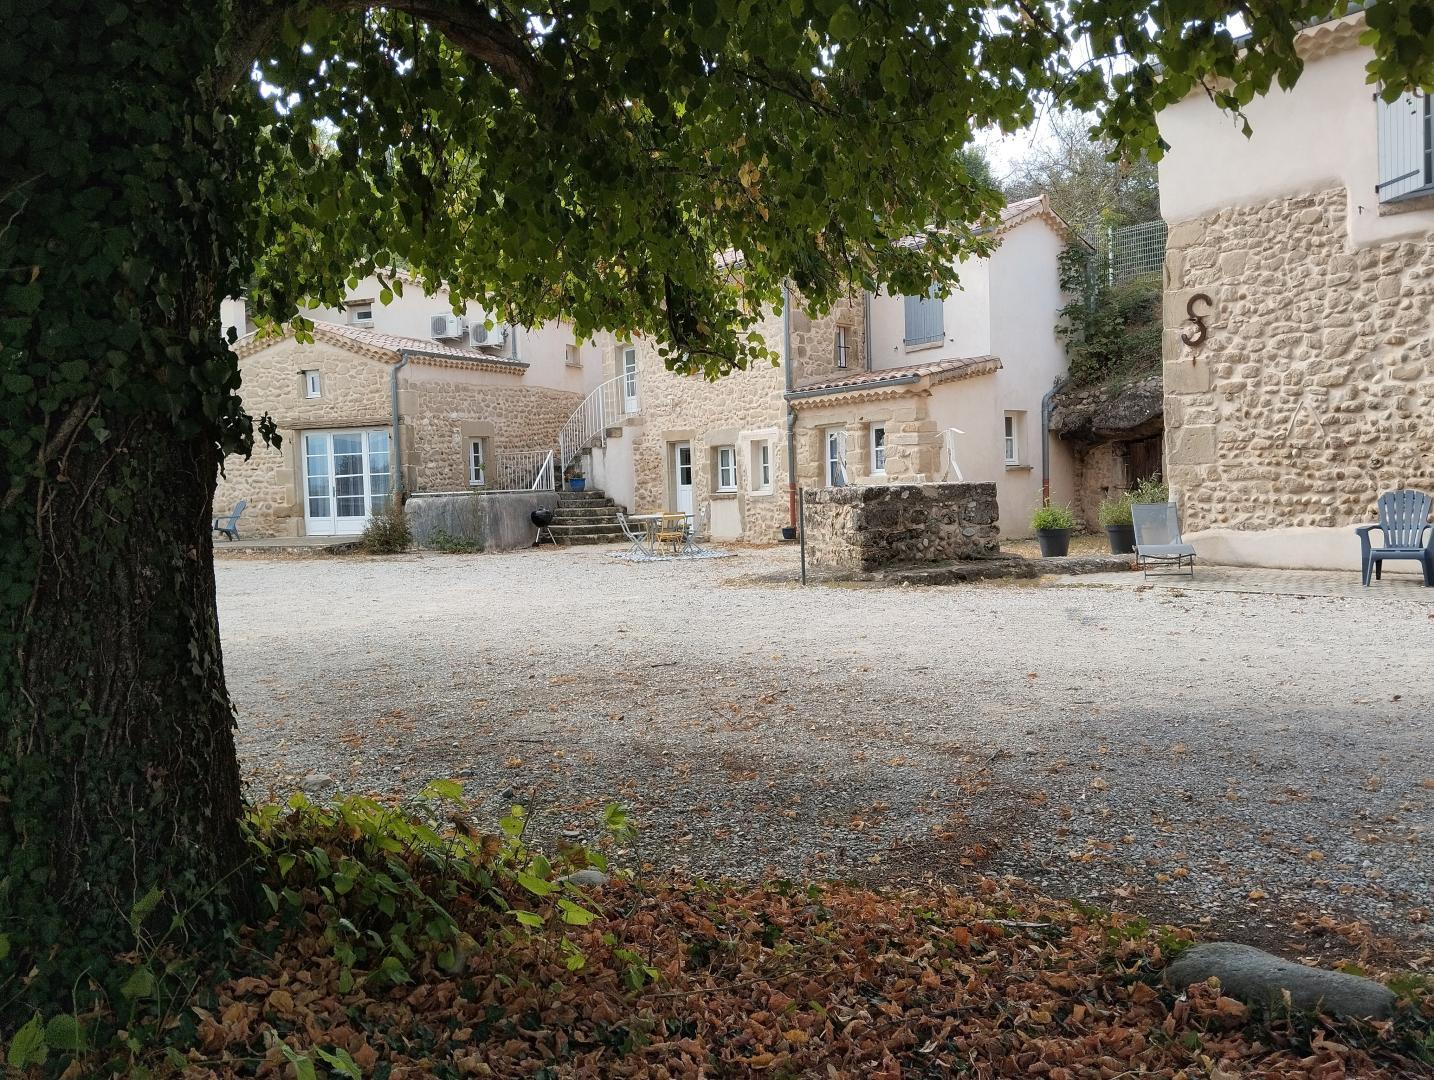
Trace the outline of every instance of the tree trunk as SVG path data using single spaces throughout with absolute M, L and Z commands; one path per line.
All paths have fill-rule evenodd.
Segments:
M 0 116 L 23 114 L 0 166 L 0 667 L 0 931 L 11 948 L 0 964 L 0 1004 L 71 1007 L 70 992 L 135 943 L 130 913 L 152 889 L 162 893 L 150 926 L 164 934 L 175 911 L 186 915 L 176 938 L 192 940 L 247 898 L 234 718 L 223 680 L 209 525 L 222 445 L 243 446 L 250 428 L 236 406 L 236 363 L 219 337 L 218 300 L 236 284 L 233 126 L 216 122 L 215 85 L 203 72 L 214 60 L 223 5 L 127 2 L 110 21 L 92 2 L 31 0 L 15 14 L 6 80 L 0 88 Z

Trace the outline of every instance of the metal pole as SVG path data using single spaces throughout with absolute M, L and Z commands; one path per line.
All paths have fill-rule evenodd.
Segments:
M 799 512 L 799 537 L 801 572 L 801 583 L 804 587 L 807 583 L 806 556 L 805 527 L 805 490 L 798 488 Z

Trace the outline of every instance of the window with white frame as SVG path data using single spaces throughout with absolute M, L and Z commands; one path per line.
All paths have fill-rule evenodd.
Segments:
M 310 399 L 316 399 L 321 397 L 321 376 L 317 370 L 306 370 L 301 373 L 304 397 Z
M 770 439 L 752 442 L 752 464 L 750 472 L 750 485 L 753 492 L 770 491 L 773 485 L 772 460 L 772 444 Z
M 1427 94 L 1406 91 L 1391 103 L 1376 95 L 1378 160 L 1378 179 L 1376 190 L 1380 203 L 1396 202 L 1412 196 L 1434 194 L 1434 100 Z
M 1004 417 L 1003 440 L 1003 455 L 1005 464 L 1010 465 L 1020 464 L 1019 452 L 1020 446 L 1020 416 L 1016 413 L 1006 413 Z
M 835 366 L 839 369 L 847 369 L 849 348 L 848 341 L 848 328 L 842 325 L 837 325 L 835 333 Z
M 372 327 L 374 317 L 373 306 L 371 302 L 349 304 L 347 308 L 348 322 L 352 325 L 368 327 Z
M 927 344 L 944 340 L 944 303 L 937 295 L 937 286 L 933 284 L 925 296 L 904 296 L 904 344 L 908 346 Z
M 872 424 L 870 430 L 871 470 L 872 474 L 885 474 L 886 468 L 886 433 L 884 425 L 878 424 Z
M 582 364 L 581 348 L 576 344 L 568 344 L 565 348 L 565 358 L 566 366 L 576 368 L 580 368 Z
M 469 476 L 469 482 L 471 486 L 486 486 L 487 442 L 486 438 L 474 438 L 469 440 L 468 460 Z
M 735 492 L 737 488 L 736 448 L 732 446 L 721 446 L 716 448 L 716 472 L 717 480 L 716 491 L 721 492 Z

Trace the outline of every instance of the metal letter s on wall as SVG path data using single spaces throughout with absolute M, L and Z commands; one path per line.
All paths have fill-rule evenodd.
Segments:
M 1189 347 L 1197 347 L 1205 342 L 1208 336 L 1208 328 L 1204 319 L 1210 314 L 1214 306 L 1213 301 L 1209 295 L 1204 293 L 1197 293 L 1188 300 L 1186 309 L 1188 318 L 1194 325 L 1194 330 L 1181 333 L 1181 341 Z M 1198 302 L 1202 302 L 1210 309 L 1202 314 L 1197 314 L 1194 307 Z

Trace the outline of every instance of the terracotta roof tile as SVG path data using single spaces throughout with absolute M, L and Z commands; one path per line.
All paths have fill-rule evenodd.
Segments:
M 407 337 L 349 325 L 315 321 L 313 325 L 314 339 L 349 347 L 364 354 L 396 362 L 404 350 L 415 354 L 415 360 L 432 359 L 464 362 L 489 368 L 520 373 L 527 369 L 527 363 L 472 347 L 450 344 L 434 339 Z M 253 333 L 238 340 L 233 347 L 240 356 L 248 355 L 283 339 L 277 337 L 260 339 Z M 283 337 L 289 337 L 292 333 L 286 326 Z
M 870 371 L 861 371 L 796 387 L 789 394 L 795 397 L 878 388 L 912 382 L 924 376 L 931 376 L 933 382 L 941 382 L 993 373 L 1001 368 L 1001 361 L 993 356 L 984 355 L 951 359 Z

